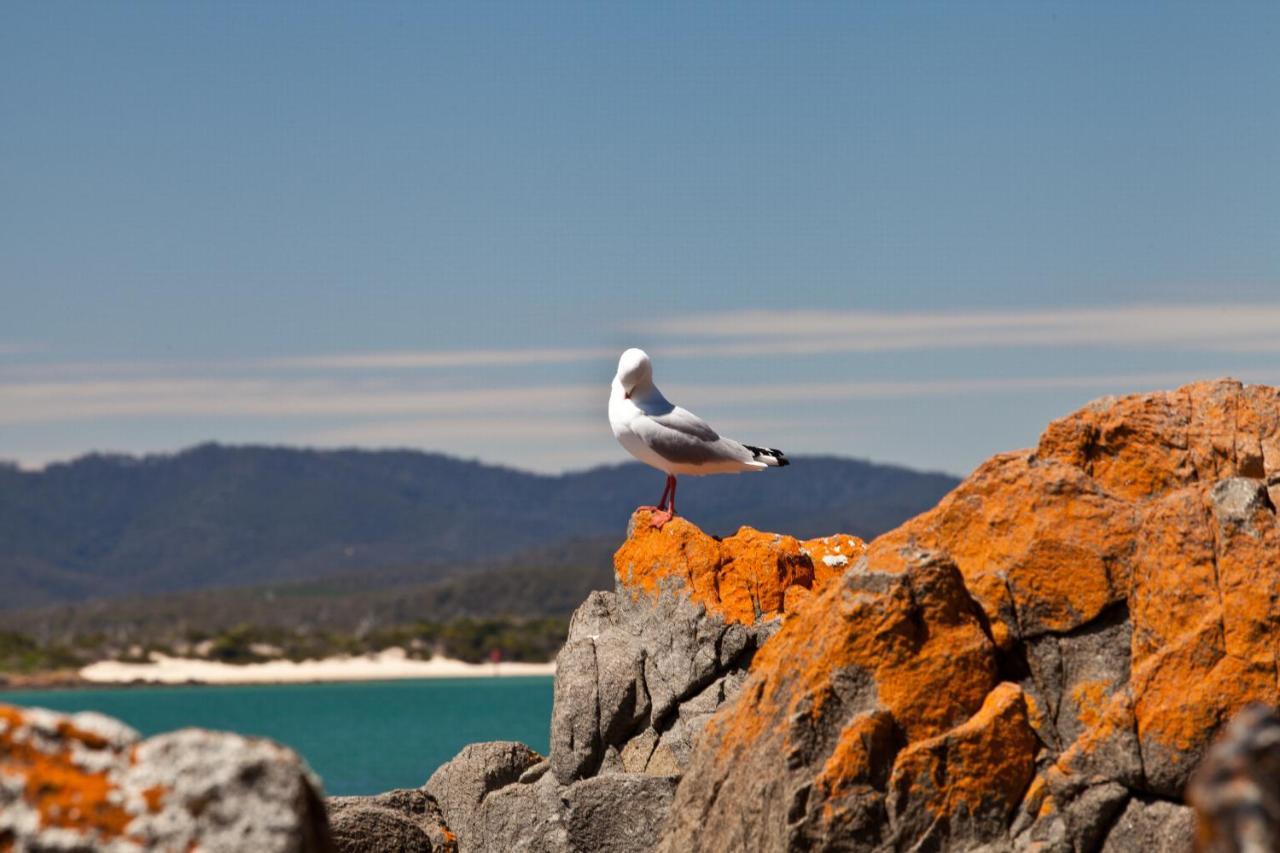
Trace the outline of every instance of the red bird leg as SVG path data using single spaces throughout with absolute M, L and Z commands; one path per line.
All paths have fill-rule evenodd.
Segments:
M 665 487 L 658 506 L 642 506 L 638 509 L 646 509 L 656 513 L 665 511 L 668 501 L 668 497 L 672 491 L 672 484 L 674 478 L 668 475 Z
M 658 509 L 651 517 L 652 526 L 660 529 L 674 517 L 674 506 L 676 486 L 676 478 L 672 475 L 668 475 L 666 488 L 663 493 L 662 502 Z M 668 503 L 668 493 L 670 502 Z

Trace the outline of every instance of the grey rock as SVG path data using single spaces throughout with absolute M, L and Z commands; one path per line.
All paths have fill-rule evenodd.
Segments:
M 691 753 L 693 740 L 711 713 L 741 686 L 755 649 L 776 627 L 776 621 L 752 626 L 729 624 L 689 600 L 684 587 L 675 579 L 664 579 L 657 596 L 634 595 L 629 589 L 592 593 L 572 617 L 568 639 L 558 658 L 551 740 L 551 769 L 562 786 L 604 772 L 606 759 L 611 773 L 647 765 L 656 748 L 661 754 L 658 765 L 665 772 L 679 772 Z
M 457 843 L 447 827 L 437 803 L 421 789 L 401 789 L 374 796 L 331 797 L 327 801 L 329 821 L 337 853 L 380 853 L 393 850 L 402 853 L 457 853 Z
M 1131 800 L 1109 831 L 1102 849 L 1103 853 L 1131 853 L 1135 851 L 1145 851 L 1165 853 L 1190 853 L 1194 847 L 1194 814 L 1190 808 L 1166 801 L 1144 801 L 1136 798 Z
M 1188 800 L 1199 816 L 1204 850 L 1216 852 L 1280 850 L 1280 716 L 1264 705 L 1254 704 L 1242 709 L 1224 730 L 1192 777 L 1188 789 Z
M 678 780 L 671 777 L 619 773 L 604 774 L 563 786 L 549 773 L 531 785 L 514 784 L 491 794 L 481 805 L 476 846 L 462 848 L 462 853 L 604 853 L 646 853 L 654 849 L 668 814 Z
M 626 775 L 612 775 L 583 780 L 569 787 L 564 794 L 570 850 L 576 853 L 647 853 L 655 848 L 667 818 L 676 787 L 676 779 L 669 777 Z
M 550 772 L 534 783 L 510 785 L 489 795 L 480 805 L 475 847 L 462 847 L 462 853 L 563 853 L 569 850 L 569 838 L 565 820 L 567 806 L 562 797 L 563 788 Z
M 654 729 L 648 728 L 627 743 L 622 750 L 621 757 L 625 771 L 633 773 L 644 773 L 660 737 Z
M 645 654 L 639 641 L 618 631 L 603 633 L 595 643 L 596 669 L 598 682 L 600 733 L 603 743 L 611 745 L 623 743 L 633 732 L 649 718 L 650 702 L 645 683 Z
M 1231 477 L 1218 481 L 1209 494 L 1215 516 L 1219 524 L 1237 526 L 1256 538 L 1261 534 L 1254 528 L 1254 517 L 1258 511 L 1265 508 L 1274 513 L 1275 509 L 1268 494 L 1266 481 L 1259 479 L 1241 477 Z
M 16 709 L 20 724 L 0 720 L 0 848 L 31 851 L 148 850 L 264 851 L 268 853 L 307 853 L 334 849 L 317 780 L 294 752 L 271 741 L 197 729 L 186 729 L 140 741 L 133 729 L 100 714 L 65 715 L 39 709 Z M 124 813 L 113 819 L 127 821 L 127 832 L 104 836 L 104 825 L 87 815 L 71 812 L 66 826 L 50 826 L 27 796 L 32 755 L 44 755 L 57 769 L 39 783 L 79 789 L 89 776 L 108 786 L 103 800 Z
M 523 774 L 544 760 L 540 755 L 522 743 L 507 741 L 470 744 L 450 761 L 435 771 L 423 788 L 438 804 L 447 825 L 457 836 L 459 847 L 465 853 L 473 848 L 478 839 L 476 834 L 481 803 L 493 792 L 518 782 Z
M 525 770 L 518 779 L 519 784 L 530 784 L 537 781 L 550 770 L 550 763 L 548 759 L 543 760 Z
M 1129 791 L 1122 785 L 1112 782 L 1088 787 L 1063 810 L 1067 831 L 1077 850 L 1097 850 L 1114 818 L 1125 806 L 1129 798 Z
M 551 771 L 562 785 L 595 772 L 603 754 L 603 744 L 600 733 L 598 677 L 594 640 L 589 638 L 569 639 L 557 656 L 550 744 Z
M 1052 747 L 1060 751 L 1071 745 L 1085 730 L 1078 701 L 1079 687 L 1100 686 L 1106 698 L 1128 685 L 1132 628 L 1125 606 L 1110 609 L 1091 622 L 1067 634 L 1047 634 L 1027 640 L 1025 647 L 1030 677 L 1021 683 L 1024 689 L 1046 713 L 1053 728 L 1039 733 Z M 1137 778 L 1125 778 L 1126 783 L 1137 783 Z

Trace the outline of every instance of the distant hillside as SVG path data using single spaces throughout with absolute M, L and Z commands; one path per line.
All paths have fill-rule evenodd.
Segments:
M 574 539 L 619 537 L 633 507 L 657 500 L 662 475 L 635 463 L 555 476 L 545 476 L 433 454 L 408 451 L 320 451 L 207 444 L 173 455 L 136 457 L 92 455 L 34 473 L 0 465 L 0 607 L 22 607 L 85 599 L 286 582 L 405 568 L 395 584 L 437 580 L 497 558 Z M 728 533 L 743 524 L 808 536 L 837 531 L 873 536 L 928 508 L 958 482 L 952 477 L 840 458 L 802 458 L 786 469 L 736 477 L 682 478 L 679 508 L 709 532 Z
M 85 643 L 121 647 L 135 643 L 169 645 L 192 636 L 213 636 L 246 624 L 263 630 L 307 634 L 327 633 L 349 635 L 421 622 L 446 623 L 465 618 L 515 618 L 567 617 L 592 590 L 613 588 L 612 558 L 619 536 L 591 540 L 576 540 L 549 548 L 539 548 L 487 564 L 456 564 L 456 576 L 424 582 L 412 570 L 372 571 L 276 584 L 176 592 L 56 604 L 7 612 L 3 627 L 30 637 L 42 645 L 76 645 Z

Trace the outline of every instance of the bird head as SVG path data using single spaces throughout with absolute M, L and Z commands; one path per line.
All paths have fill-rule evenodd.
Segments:
M 630 348 L 621 355 L 615 379 L 621 386 L 628 399 L 638 389 L 643 389 L 652 383 L 652 368 L 649 356 L 643 350 L 636 348 Z

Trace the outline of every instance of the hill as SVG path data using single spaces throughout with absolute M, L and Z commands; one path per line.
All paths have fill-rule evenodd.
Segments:
M 206 444 L 172 455 L 92 455 L 32 473 L 0 465 L 0 586 L 6 591 L 0 607 L 19 608 L 81 600 L 305 581 L 334 576 L 358 577 L 360 584 L 389 587 L 432 582 L 537 548 L 620 533 L 621 522 L 637 504 L 654 500 L 661 487 L 661 475 L 635 463 L 551 476 L 414 451 L 326 451 Z M 751 477 L 684 478 L 680 505 L 707 531 L 728 534 L 743 524 L 811 536 L 837 529 L 871 537 L 934 505 L 957 482 L 953 477 L 849 459 L 799 457 L 789 469 Z

